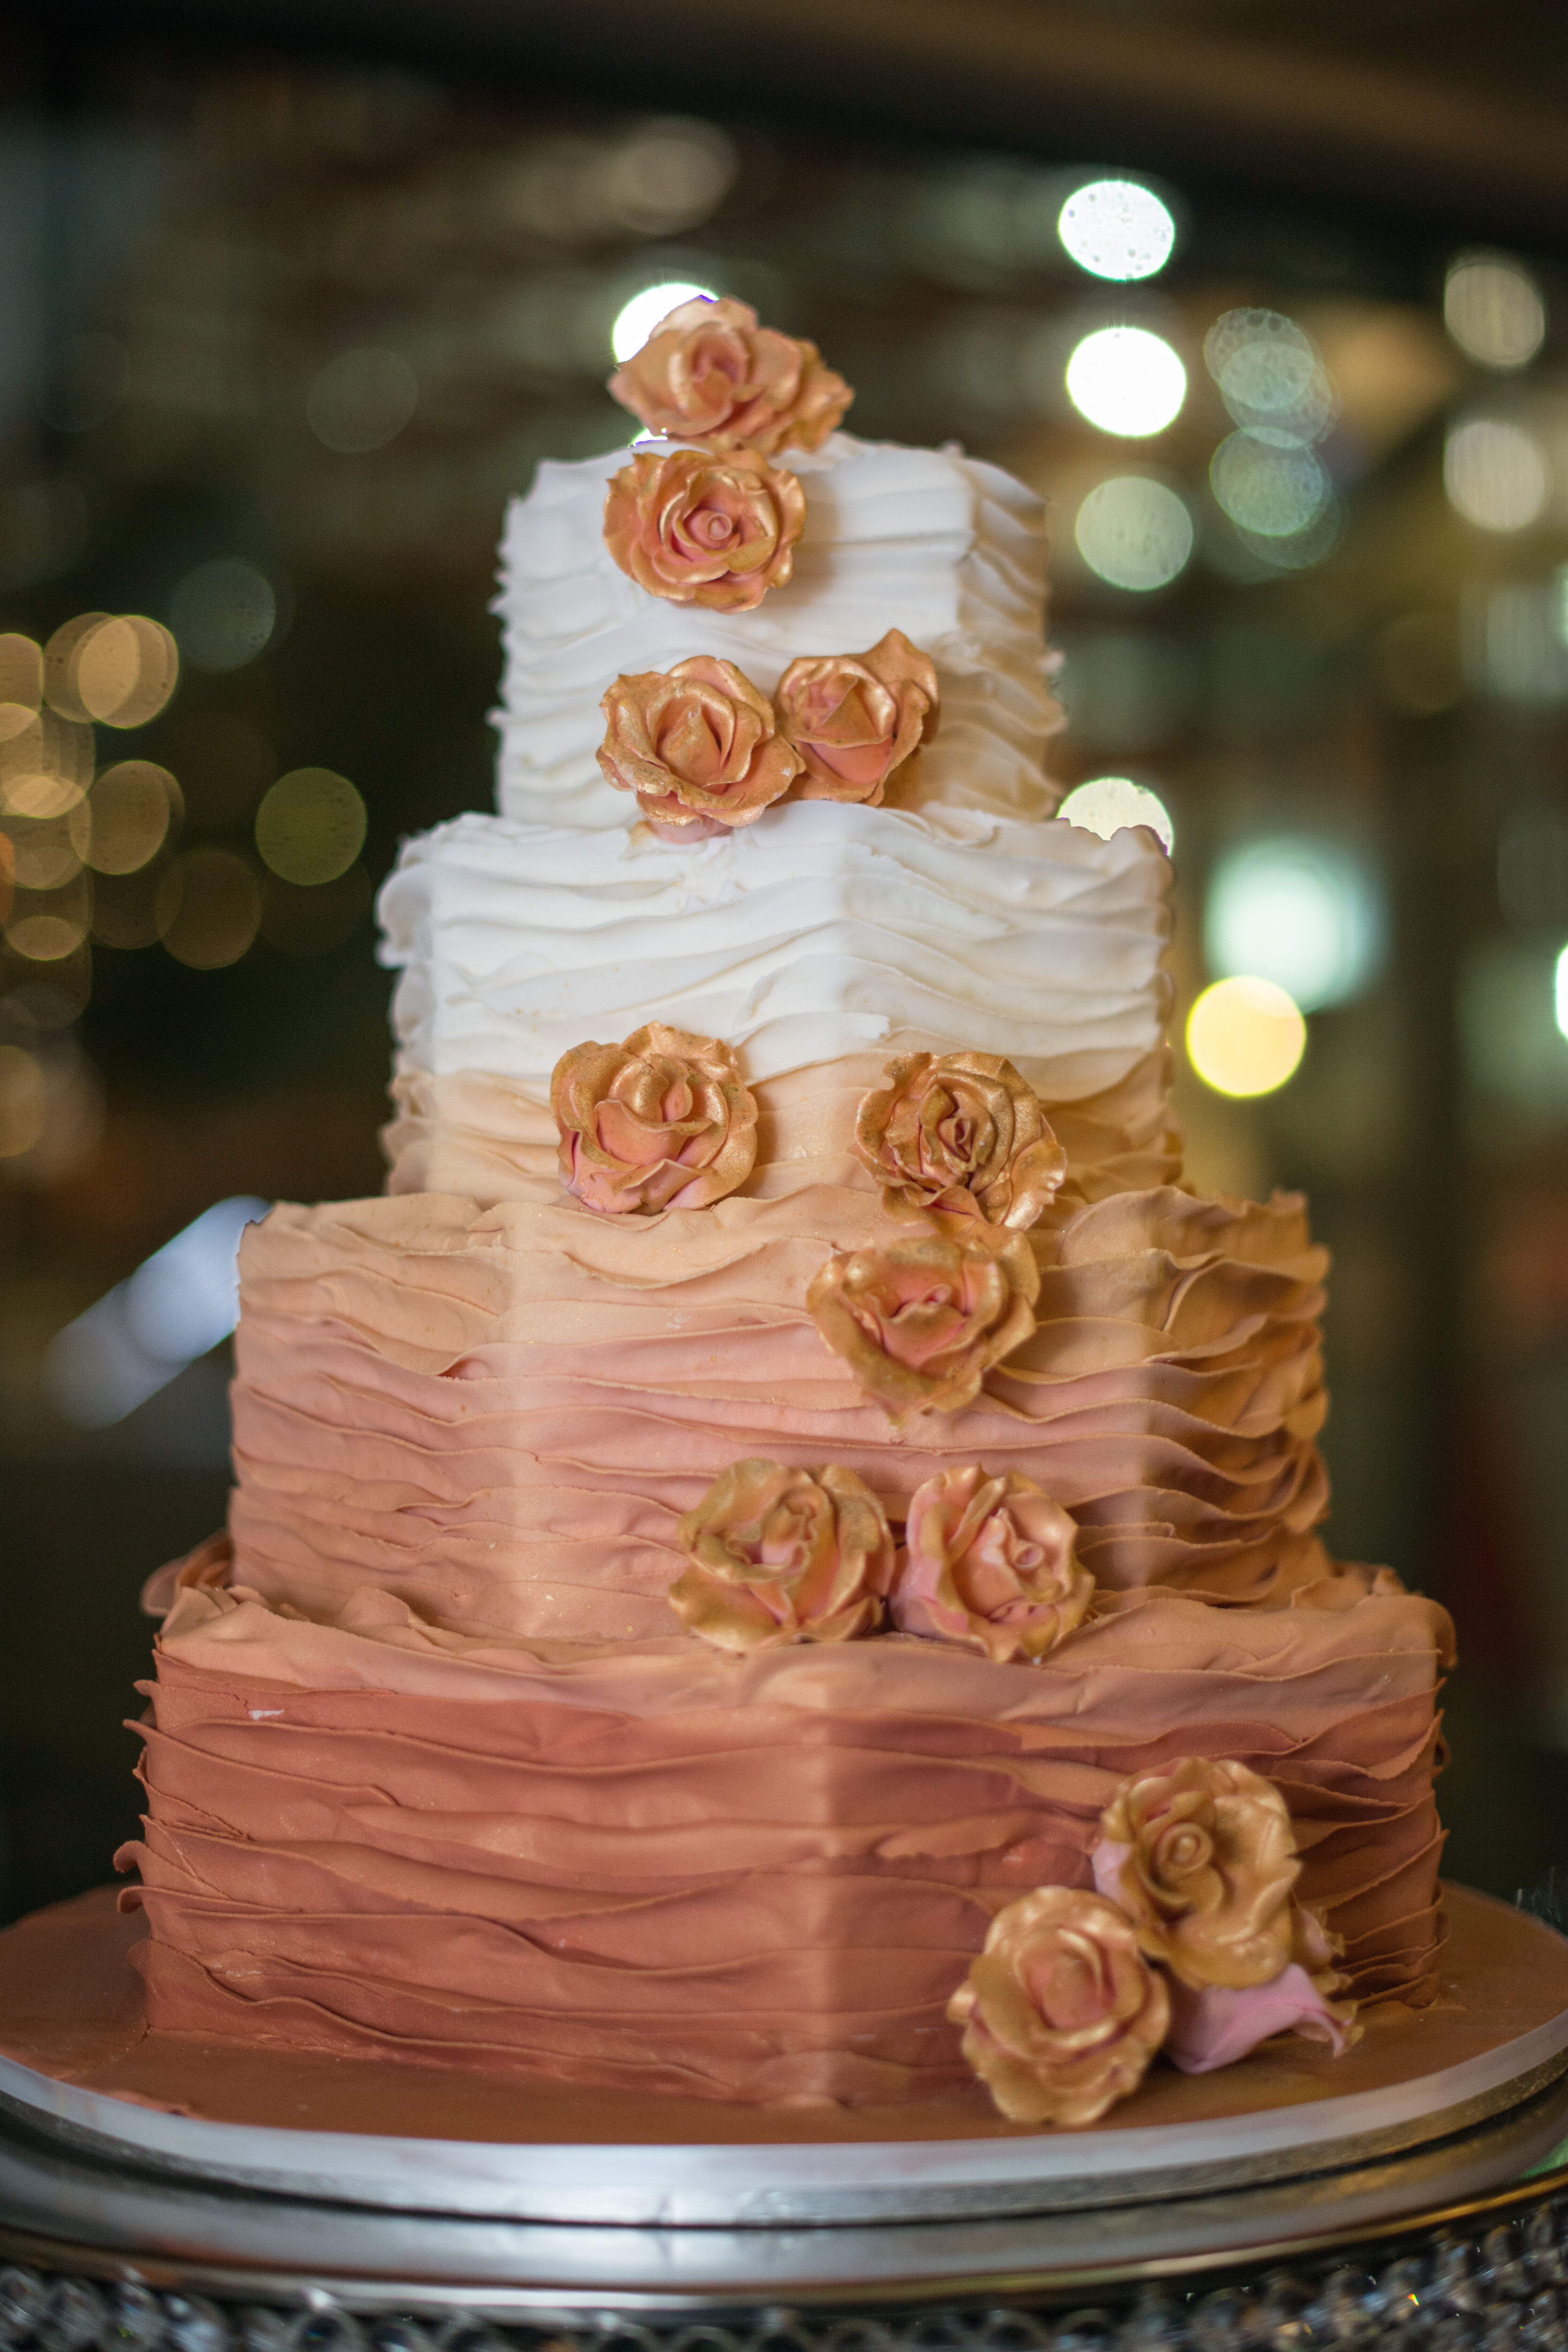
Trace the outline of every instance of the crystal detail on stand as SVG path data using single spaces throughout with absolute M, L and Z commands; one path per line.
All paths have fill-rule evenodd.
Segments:
M 420 2298 L 418 2316 L 388 2311 L 384 2288 L 356 2313 L 351 2293 L 335 2298 L 302 2284 L 298 2304 L 236 2303 L 54 2273 L 17 2263 L 0 2263 L 0 2352 L 1564 2352 L 1568 2345 L 1568 2196 L 1547 2197 L 1468 2231 L 1445 2230 L 1404 2245 L 1331 2254 L 1185 2288 L 1174 2283 L 1100 2290 L 1100 2301 L 1070 2309 L 928 2305 L 873 2315 L 823 2307 L 763 2308 L 747 2316 L 616 2315 L 511 2321 Z

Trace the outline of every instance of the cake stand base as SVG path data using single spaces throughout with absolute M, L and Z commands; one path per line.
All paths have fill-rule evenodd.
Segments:
M 838 2352 L 904 2346 L 1227 2347 L 1408 2341 L 1480 2343 L 1475 2326 L 1495 2305 L 1498 2343 L 1568 2345 L 1568 1942 L 1536 1920 L 1456 1889 L 1443 1993 L 1433 2010 L 1372 2011 L 1364 2042 L 1338 2063 L 1307 2044 L 1280 2042 L 1221 2075 L 1194 2080 L 1159 2071 L 1134 2099 L 1088 2133 L 1024 2133 L 998 2122 L 981 2095 L 920 2111 L 746 2110 L 602 2095 L 149 2034 L 110 1896 L 85 1897 L 0 1935 L 0 2346 L 222 2352 L 237 2329 L 251 2350 L 418 2352 L 479 2327 L 650 2352 Z

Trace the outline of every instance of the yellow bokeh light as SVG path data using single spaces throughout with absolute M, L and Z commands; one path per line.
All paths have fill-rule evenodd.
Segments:
M 1181 411 L 1187 387 L 1186 373 L 1175 351 L 1161 336 L 1134 326 L 1113 326 L 1092 332 L 1077 344 L 1066 369 L 1066 387 L 1074 405 L 1088 421 L 1100 429 L 1122 437 L 1145 437 L 1163 432 Z
M 142 615 L 128 614 L 105 621 L 79 640 L 70 667 L 71 683 L 79 707 L 89 718 L 124 730 L 143 726 L 165 709 L 178 678 L 178 651 L 173 635 L 158 623 Z
M 261 881 L 248 862 L 234 852 L 205 846 L 181 856 L 161 877 L 155 903 L 155 919 L 165 949 L 178 961 L 195 970 L 216 970 L 237 961 L 252 945 L 260 921 Z
M 0 1044 L 0 1159 L 18 1157 L 35 1148 L 44 1133 L 47 1105 L 45 1074 L 37 1058 L 16 1045 Z
M 6 943 L 14 951 L 30 961 L 47 963 L 60 961 L 75 953 L 86 939 L 90 918 L 74 913 L 34 912 L 24 916 L 6 928 Z
M 0 740 L 0 813 L 43 820 L 66 814 L 82 799 L 93 774 L 94 749 L 92 727 L 61 718 L 51 709 L 27 714 L 26 723 L 7 740 Z
M 72 837 L 68 819 L 57 818 L 40 821 L 7 817 L 3 823 L 9 845 L 11 872 L 16 887 L 47 892 L 70 882 L 79 873 L 82 861 Z
M 89 796 L 70 815 L 71 836 L 81 860 L 101 875 L 127 875 L 141 869 L 156 855 L 183 810 L 178 782 L 166 769 L 147 761 L 126 761 L 105 770 L 93 786 Z
M 352 867 L 364 843 L 368 815 L 362 796 L 349 780 L 325 768 L 302 768 L 281 776 L 265 793 L 254 822 L 257 846 L 268 868 L 285 881 L 302 886 L 318 886 L 336 880 Z
M 0 633 L 0 743 L 11 740 L 33 724 L 43 698 L 42 648 L 33 640 L 18 633 Z
M 1191 1009 L 1186 1026 L 1186 1047 L 1190 1063 L 1200 1078 L 1215 1091 L 1234 1097 L 1253 1097 L 1277 1090 L 1293 1076 L 1302 1057 L 1307 1034 L 1304 1018 L 1289 992 L 1271 982 L 1250 975 L 1238 975 L 1215 982 L 1202 992 Z

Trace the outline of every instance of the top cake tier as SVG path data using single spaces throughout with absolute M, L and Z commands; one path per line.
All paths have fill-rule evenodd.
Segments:
M 750 611 L 718 611 L 651 594 L 621 571 L 604 540 L 603 515 L 608 482 L 630 459 L 625 446 L 578 463 L 542 463 L 531 492 L 510 505 L 501 548 L 500 614 L 505 648 L 498 797 L 503 814 L 539 824 L 599 830 L 626 827 L 637 808 L 602 775 L 595 756 L 605 732 L 599 700 L 618 676 L 665 670 L 698 654 L 731 661 L 764 694 L 773 694 L 790 662 L 805 656 L 863 652 L 896 628 L 935 662 L 942 698 L 941 729 L 922 754 L 905 806 L 938 802 L 1028 818 L 1049 815 L 1060 793 L 1044 775 L 1044 743 L 1062 719 L 1050 691 L 1051 659 L 1045 651 L 1046 551 L 1043 502 L 1000 469 L 956 453 L 870 443 L 837 432 L 815 453 L 791 448 L 774 461 L 799 479 L 806 511 L 791 577 Z M 639 450 L 681 446 L 646 437 Z

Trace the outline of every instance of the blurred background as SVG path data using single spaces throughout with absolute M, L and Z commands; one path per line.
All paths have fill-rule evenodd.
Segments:
M 148 1651 L 138 1584 L 222 1517 L 234 1237 L 258 1203 L 376 1191 L 388 1046 L 371 899 L 404 835 L 489 800 L 499 647 L 489 607 L 501 507 L 543 456 L 583 457 L 629 437 L 603 379 L 683 288 L 734 294 L 819 345 L 857 387 L 856 432 L 965 446 L 1017 471 L 1053 502 L 1055 625 L 1070 728 L 1056 750 L 1081 822 L 1152 818 L 1175 838 L 1182 1108 L 1198 1181 L 1252 1193 L 1304 1184 L 1335 1261 L 1328 1335 L 1335 1549 L 1394 1566 L 1455 1608 L 1464 1647 L 1446 1794 L 1455 1874 L 1508 1895 L 1568 1857 L 1568 178 L 1561 11 L 1372 0 L 1256 12 L 1235 0 L 858 0 L 636 11 L 616 2 L 76 7 L 57 0 L 52 23 L 10 26 L 0 96 L 0 1526 L 7 1673 L 0 1734 L 0 1916 L 99 1882 L 136 1812 L 123 1717 Z

